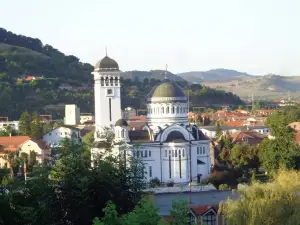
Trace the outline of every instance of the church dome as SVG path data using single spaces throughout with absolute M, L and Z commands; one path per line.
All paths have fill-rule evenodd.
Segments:
M 123 126 L 127 127 L 128 125 L 127 121 L 123 119 L 120 119 L 116 121 L 115 126 L 118 126 L 123 127 Z
M 106 56 L 101 60 L 99 60 L 96 64 L 94 68 L 94 71 L 119 71 L 119 67 L 117 62 L 109 57 L 107 56 Z
M 152 89 L 148 95 L 148 101 L 150 101 L 151 102 L 156 100 L 161 102 L 161 101 L 165 102 L 176 101 L 186 101 L 187 99 L 182 88 L 175 83 L 170 81 L 171 80 L 165 80 L 164 82 L 156 86 Z

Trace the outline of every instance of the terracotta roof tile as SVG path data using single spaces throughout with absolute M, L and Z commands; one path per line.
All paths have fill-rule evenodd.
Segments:
M 23 143 L 31 139 L 29 136 L 2 136 L 4 137 L 0 137 L 0 145 L 2 145 L 4 146 L 4 150 L 12 151 L 16 151 Z

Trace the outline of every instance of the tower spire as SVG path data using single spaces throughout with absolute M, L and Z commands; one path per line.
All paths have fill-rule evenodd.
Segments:
M 106 55 L 107 57 L 107 45 L 105 48 Z
M 167 73 L 168 65 L 166 63 L 165 75 L 164 79 L 167 79 Z

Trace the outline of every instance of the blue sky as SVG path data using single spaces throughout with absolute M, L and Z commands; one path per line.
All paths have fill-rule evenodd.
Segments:
M 151 0 L 59 0 L 44 1 L 38 0 L 0 0 L 0 26 L 15 33 L 38 38 L 44 43 L 49 44 L 67 54 L 72 54 L 80 58 L 84 62 L 94 64 L 105 55 L 105 45 L 108 49 L 108 55 L 117 60 L 122 71 L 139 70 L 164 69 L 166 62 L 170 71 L 176 73 L 188 71 L 201 71 L 218 68 L 234 69 L 252 74 L 261 74 L 272 73 L 284 75 L 300 75 L 300 0 Z

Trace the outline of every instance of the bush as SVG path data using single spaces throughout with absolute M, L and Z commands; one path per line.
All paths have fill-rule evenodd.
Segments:
M 152 188 L 160 186 L 160 180 L 156 177 L 150 180 L 150 187 Z
M 167 187 L 173 187 L 174 185 L 174 181 L 173 180 L 169 180 L 167 183 Z
M 230 190 L 230 187 L 226 184 L 222 184 L 220 185 L 219 186 L 219 190 L 222 190 L 220 191 L 225 190 Z
M 10 172 L 11 171 L 7 168 L 0 168 L 0 183 L 4 177 L 7 177 L 8 179 Z
M 211 183 L 216 189 L 219 189 L 219 186 L 222 184 L 227 184 L 229 187 L 234 188 L 236 187 L 238 183 L 237 180 L 239 178 L 239 174 L 237 171 L 233 170 L 231 171 L 221 171 L 223 172 L 216 171 L 210 174 L 203 182 L 205 184 Z

